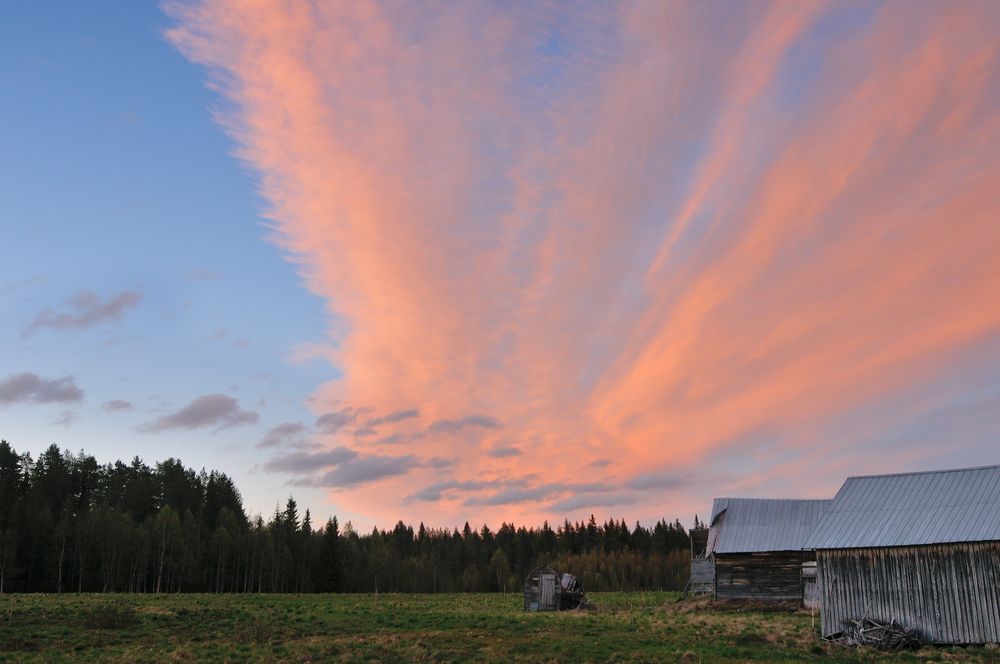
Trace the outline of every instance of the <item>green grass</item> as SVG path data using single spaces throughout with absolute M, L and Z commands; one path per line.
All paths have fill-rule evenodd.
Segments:
M 593 612 L 525 613 L 518 594 L 398 595 L 180 595 L 24 595 L 0 597 L 0 661 L 32 662 L 137 661 L 242 662 L 408 661 L 429 662 L 471 661 L 718 662 L 1000 662 L 993 650 L 927 647 L 916 653 L 885 654 L 851 650 L 825 643 L 817 637 L 810 613 L 769 613 L 712 609 L 706 602 L 678 602 L 672 593 L 599 593 L 590 596 L 599 609 Z

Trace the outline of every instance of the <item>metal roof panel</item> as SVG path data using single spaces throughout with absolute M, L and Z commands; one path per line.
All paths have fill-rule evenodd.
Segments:
M 808 500 L 741 498 L 720 498 L 714 500 L 710 532 L 711 553 L 735 553 L 801 550 L 805 540 L 811 533 L 830 500 Z
M 1000 540 L 1000 465 L 987 467 L 848 478 L 805 541 L 803 547 L 821 549 L 919 545 L 939 543 Z

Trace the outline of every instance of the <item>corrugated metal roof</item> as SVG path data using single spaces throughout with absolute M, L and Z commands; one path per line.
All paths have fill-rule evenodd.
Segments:
M 743 498 L 717 498 L 712 509 L 709 551 L 715 553 L 738 553 L 800 550 L 831 500 L 806 500 Z
M 861 548 L 1000 540 L 1000 466 L 848 478 L 806 543 L 807 548 Z

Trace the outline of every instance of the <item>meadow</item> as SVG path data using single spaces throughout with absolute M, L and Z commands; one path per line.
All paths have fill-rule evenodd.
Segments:
M 705 601 L 678 602 L 675 593 L 595 593 L 590 596 L 598 608 L 588 612 L 524 613 L 520 594 L 352 595 L 142 595 L 62 594 L 0 596 L 0 661 L 33 662 L 135 662 L 158 661 L 222 662 L 324 662 L 328 661 L 387 662 L 514 661 L 537 662 L 1000 662 L 997 650 L 927 647 L 919 651 L 890 654 L 853 650 L 819 640 L 811 613 L 720 609 Z

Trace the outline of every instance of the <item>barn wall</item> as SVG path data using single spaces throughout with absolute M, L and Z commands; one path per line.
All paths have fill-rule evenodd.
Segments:
M 720 599 L 746 599 L 801 600 L 803 595 L 801 568 L 803 557 L 801 552 L 771 552 L 748 554 L 715 554 L 715 567 L 716 597 Z
M 868 617 L 878 620 L 894 619 L 902 625 L 919 630 L 923 639 L 939 643 L 995 643 L 1000 641 L 1000 542 L 973 543 L 868 549 L 820 550 L 817 555 L 820 582 L 822 631 L 825 637 L 840 632 L 843 621 Z

